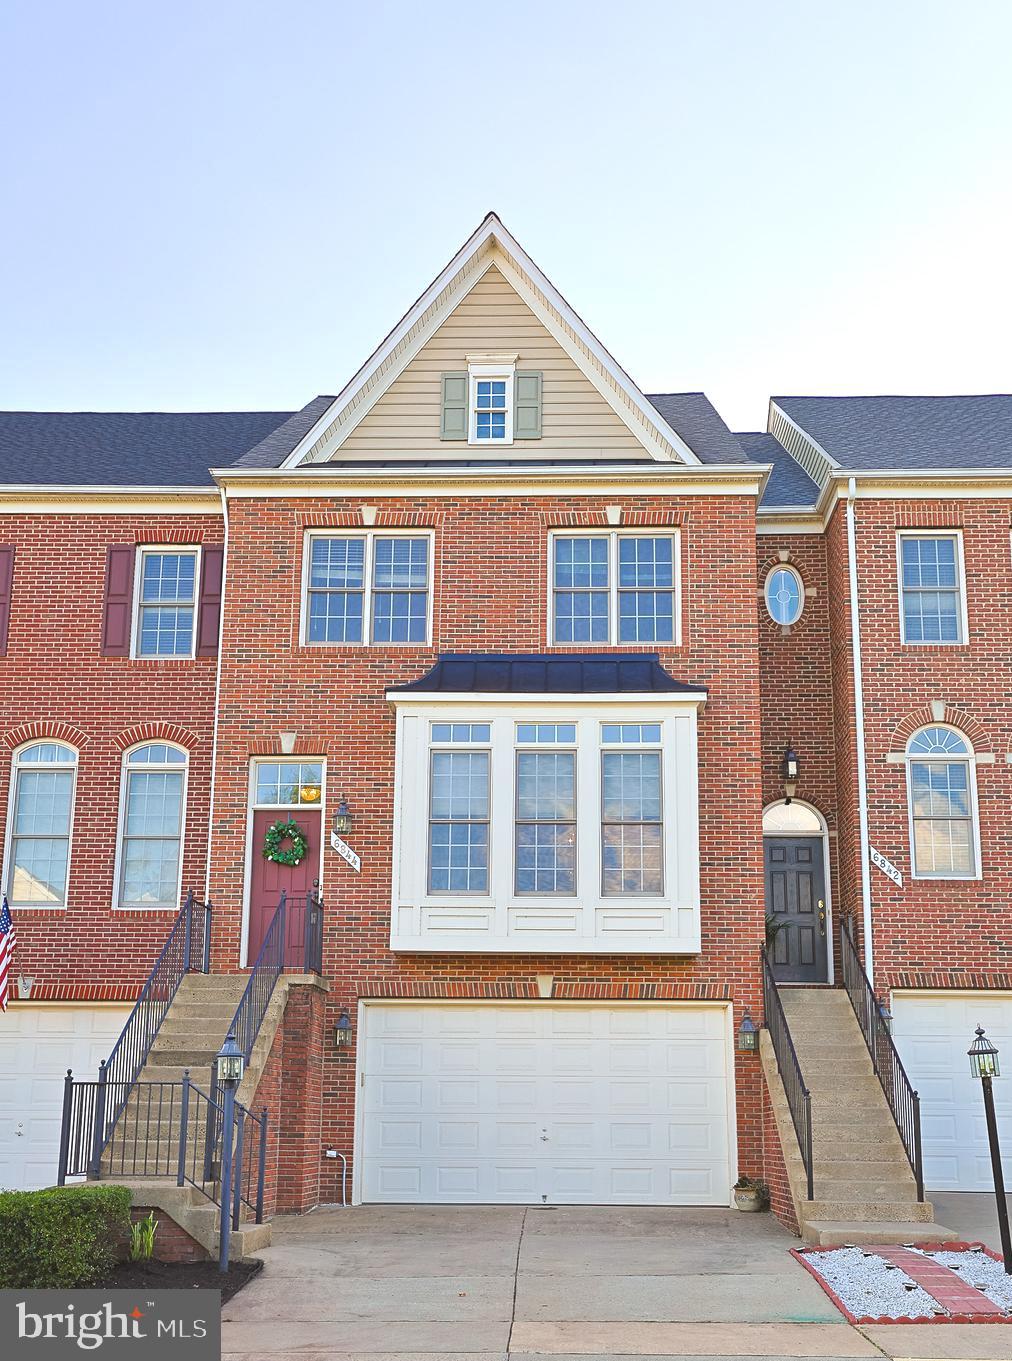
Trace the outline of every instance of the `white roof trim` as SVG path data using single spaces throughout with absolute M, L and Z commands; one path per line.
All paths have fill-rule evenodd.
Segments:
M 498 704 L 509 707 L 528 704 L 543 707 L 558 705 L 626 704 L 630 706 L 651 705 L 664 706 L 679 705 L 700 708 L 706 704 L 708 697 L 707 691 L 661 692 L 651 691 L 583 692 L 578 693 L 558 692 L 425 691 L 406 689 L 388 689 L 384 694 L 389 703 L 424 708 L 434 704 Z
M 330 457 L 431 335 L 493 263 L 507 266 L 513 284 L 613 409 L 657 461 L 699 466 L 700 460 L 652 406 L 634 382 L 609 353 L 494 214 L 490 213 L 344 388 L 282 464 L 284 470 Z M 506 259 L 492 258 L 496 246 Z

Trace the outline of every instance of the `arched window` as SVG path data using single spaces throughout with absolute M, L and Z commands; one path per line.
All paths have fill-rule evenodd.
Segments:
M 776 567 L 768 574 L 765 584 L 765 598 L 768 611 L 774 622 L 785 627 L 791 626 L 799 620 L 804 607 L 804 586 L 800 576 L 793 567 L 781 565 Z
M 168 743 L 153 743 L 134 748 L 125 755 L 122 782 L 116 903 L 122 908 L 167 908 L 177 906 L 180 897 L 183 832 L 187 766 L 187 752 Z
M 913 870 L 915 877 L 972 878 L 977 876 L 976 798 L 973 753 L 967 738 L 954 729 L 936 725 L 921 729 L 910 738 L 906 748 Z
M 50 741 L 40 741 L 21 748 L 14 755 L 12 778 L 12 799 L 5 890 L 12 906 L 65 907 L 67 887 L 78 753 L 66 744 Z

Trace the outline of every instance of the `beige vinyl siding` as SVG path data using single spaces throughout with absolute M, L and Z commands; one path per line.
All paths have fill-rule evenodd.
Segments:
M 506 448 L 501 457 L 538 460 L 550 457 L 649 457 L 648 453 L 494 265 L 432 336 L 334 455 L 335 460 L 421 456 L 448 459 L 479 459 L 490 447 L 440 440 L 441 375 L 445 372 L 467 370 L 467 354 L 517 353 L 516 369 L 543 372 L 542 438 L 517 441 Z

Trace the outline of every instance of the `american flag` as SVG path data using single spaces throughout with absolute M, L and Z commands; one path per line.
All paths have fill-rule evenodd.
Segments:
M 6 1012 L 9 995 L 9 970 L 16 942 L 16 935 L 8 902 L 5 896 L 0 911 L 0 1011 Z

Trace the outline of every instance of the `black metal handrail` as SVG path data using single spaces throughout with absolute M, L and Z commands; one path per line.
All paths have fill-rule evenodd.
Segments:
M 860 959 L 854 938 L 852 922 L 845 917 L 841 931 L 841 954 L 844 985 L 872 1060 L 873 1068 L 883 1090 L 916 1182 L 918 1201 L 924 1202 L 922 1145 L 919 1096 L 910 1083 L 886 1023 L 883 1019 L 880 1006 Z
M 807 1180 L 807 1200 L 814 1200 L 814 1182 L 811 1096 L 804 1079 L 767 952 L 764 947 L 762 954 L 764 1010 L 765 1025 L 769 1033 L 796 1134 Z
M 319 889 L 319 882 L 315 881 L 313 886 L 306 894 L 304 929 L 304 972 L 322 974 L 323 970 L 323 901 Z
M 187 896 L 129 1017 L 108 1058 L 100 1064 L 93 1114 L 92 1143 L 92 1162 L 97 1167 L 107 1143 L 149 1055 L 155 1039 L 183 978 L 190 971 L 209 972 L 212 904 L 197 902 L 192 891 Z

